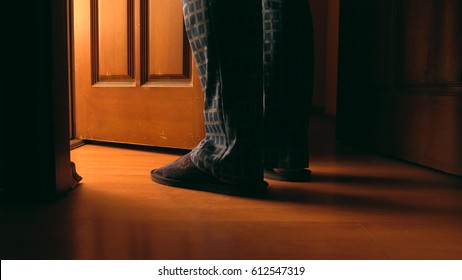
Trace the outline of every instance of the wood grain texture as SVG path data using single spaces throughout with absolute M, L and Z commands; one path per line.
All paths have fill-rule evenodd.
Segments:
M 120 0 L 114 2 L 99 0 L 73 1 L 73 72 L 74 98 L 73 107 L 75 126 L 75 139 L 128 143 L 142 145 L 181 148 L 193 148 L 204 135 L 203 116 L 203 94 L 199 79 L 194 64 L 183 29 L 181 3 L 176 1 Z M 169 37 L 162 41 L 156 34 L 163 36 L 168 33 Z M 159 66 L 161 70 L 157 73 L 151 72 Z M 164 13 L 159 17 L 159 8 Z M 161 21 L 165 18 L 170 21 Z
M 462 176 L 462 124 L 462 73 L 460 23 L 460 17 L 454 15 L 460 10 L 461 2 L 456 0 L 438 1 L 434 0 L 418 1 L 379 0 L 375 1 L 357 0 L 341 2 L 340 29 L 338 100 L 338 138 L 360 147 L 365 147 L 380 153 L 410 161 L 456 175 Z
M 375 259 L 462 259 L 462 198 L 461 179 L 406 163 L 363 152 L 335 140 L 332 123 L 317 120 L 311 125 L 313 181 L 309 183 L 287 183 L 269 180 L 269 194 L 259 199 L 242 198 L 162 186 L 151 181 L 149 171 L 176 159 L 187 151 L 177 151 L 129 146 L 88 144 L 73 150 L 71 155 L 79 173 L 83 178 L 80 185 L 64 199 L 53 204 L 21 206 L 3 205 L 1 209 L 0 254 L 3 259 L 264 259 L 320 259 L 324 260 Z

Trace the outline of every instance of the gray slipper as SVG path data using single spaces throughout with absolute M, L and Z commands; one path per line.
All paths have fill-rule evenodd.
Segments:
M 169 164 L 157 169 L 155 169 L 150 172 L 152 180 L 160 184 L 175 187 L 189 189 L 239 196 L 255 196 L 263 194 L 266 192 L 268 184 L 264 181 L 258 184 L 235 184 L 222 182 L 210 174 L 204 172 L 195 166 L 192 162 L 189 153 Z
M 311 171 L 306 169 L 303 169 L 298 172 L 282 172 L 276 171 L 272 168 L 268 168 L 264 170 L 264 177 L 269 179 L 281 181 L 294 182 L 306 182 L 310 181 L 311 177 Z

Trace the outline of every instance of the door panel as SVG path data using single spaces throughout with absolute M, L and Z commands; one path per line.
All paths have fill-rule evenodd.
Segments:
M 402 8 L 404 12 L 403 19 L 403 36 L 404 64 L 403 79 L 406 83 L 415 84 L 442 83 L 441 84 L 460 83 L 462 72 L 462 40 L 460 39 L 462 32 L 462 18 L 459 16 L 462 11 L 462 2 L 457 0 L 427 1 L 409 1 L 405 1 Z
M 183 25 L 181 1 L 161 0 L 73 0 L 74 56 L 74 112 L 76 137 L 81 139 L 178 148 L 192 148 L 202 139 L 204 132 L 202 115 L 203 101 L 201 86 L 194 67 Z
M 183 28 L 182 21 L 177 19 L 182 18 L 181 8 L 179 8 L 180 1 L 151 0 L 153 1 L 142 1 L 148 4 L 148 12 L 143 20 L 142 25 L 146 24 L 150 41 L 146 41 L 148 44 L 144 46 L 148 50 L 149 72 L 150 77 L 175 76 L 182 76 L 186 70 L 189 70 L 189 64 L 184 65 L 183 60 L 184 53 L 190 50 L 184 45 Z M 163 26 L 163 28 L 155 28 L 155 27 Z M 167 14 L 165 11 L 169 11 Z
M 133 1 L 119 0 L 101 0 L 97 1 L 92 1 L 91 12 L 91 36 L 92 47 L 91 51 L 93 67 L 98 75 L 94 82 L 105 80 L 112 80 L 116 81 L 122 78 L 129 79 L 134 79 L 134 50 L 133 46 L 134 42 Z
M 339 58 L 339 75 L 337 129 L 338 139 L 373 150 L 380 153 L 457 175 L 462 175 L 462 103 L 462 20 L 460 16 L 462 9 L 462 2 L 458 0 L 427 0 L 423 1 L 411 0 L 348 0 L 341 3 Z

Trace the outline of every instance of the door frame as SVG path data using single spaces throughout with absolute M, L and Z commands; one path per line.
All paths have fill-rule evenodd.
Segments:
M 53 201 L 65 196 L 78 182 L 73 164 L 70 159 L 69 127 L 69 92 L 68 33 L 67 0 L 43 0 L 40 5 L 23 3 L 16 1 L 5 3 L 6 9 L 21 14 L 21 20 L 13 26 L 6 25 L 4 37 L 15 43 L 6 45 L 4 67 L 1 77 L 3 84 L 15 85 L 14 90 L 1 95 L 0 107 L 2 136 L 0 150 L 0 176 L 4 182 L 14 182 L 2 185 L 0 189 L 0 201 L 5 202 L 32 203 Z M 20 48 L 21 45 L 28 48 Z

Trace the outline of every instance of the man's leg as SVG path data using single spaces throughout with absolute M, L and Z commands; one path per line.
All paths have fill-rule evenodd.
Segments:
M 305 181 L 309 179 L 310 171 L 304 168 L 309 167 L 308 129 L 310 117 L 310 112 L 313 82 L 313 67 L 314 63 L 313 48 L 313 36 L 311 11 L 307 0 L 263 0 L 264 40 L 264 84 L 265 102 L 264 125 L 265 145 L 264 154 L 265 176 L 269 178 L 293 181 Z
M 196 148 L 187 156 L 192 162 L 194 167 L 224 183 L 235 185 L 255 186 L 259 188 L 266 185 L 263 180 L 262 149 L 263 86 L 262 29 L 262 9 L 260 0 L 183 0 L 183 9 L 186 29 L 197 67 L 205 96 L 204 115 L 206 136 Z M 189 180 L 180 174 L 177 166 L 186 165 L 181 162 L 164 167 L 157 170 L 162 176 L 179 177 L 183 180 Z

